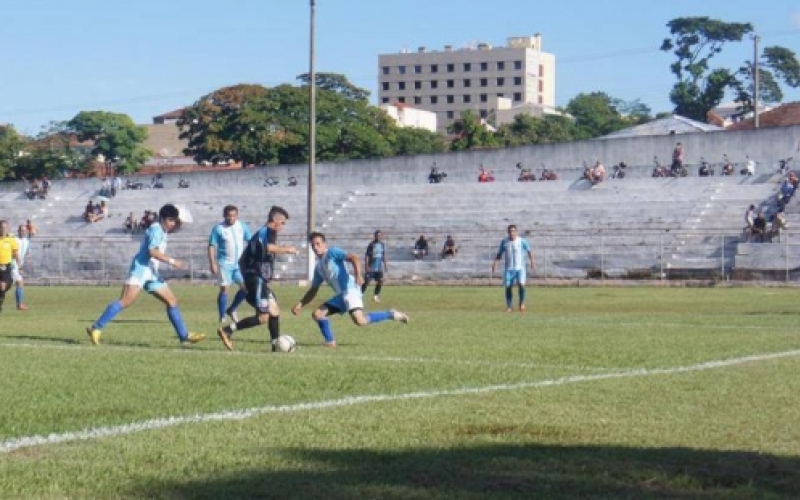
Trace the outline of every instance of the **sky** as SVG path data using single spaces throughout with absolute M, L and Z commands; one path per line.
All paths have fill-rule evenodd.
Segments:
M 138 124 L 151 123 L 154 116 L 186 106 L 220 87 L 251 82 L 270 87 L 286 83 L 298 85 L 297 76 L 309 71 L 311 0 L 144 0 L 128 1 L 90 0 L 3 0 L 0 10 L 0 124 L 10 123 L 20 132 L 34 136 L 51 121 L 68 120 L 81 111 L 108 111 L 129 114 Z M 665 23 L 680 16 L 705 16 L 727 22 L 752 22 L 763 46 L 780 45 L 800 54 L 800 3 L 796 0 L 605 0 L 562 0 L 555 2 L 524 0 L 494 0 L 489 2 L 445 0 L 315 0 L 315 71 L 340 73 L 378 99 L 378 55 L 424 46 L 438 51 L 448 44 L 458 48 L 485 42 L 497 47 L 505 45 L 507 37 L 542 35 L 543 50 L 556 56 L 556 106 L 564 106 L 577 94 L 601 91 L 624 101 L 640 100 L 655 113 L 672 109 L 668 94 L 676 79 L 668 70 L 675 57 L 658 49 L 669 33 Z M 737 68 L 752 57 L 753 43 L 749 40 L 726 46 L 714 61 L 722 67 Z M 800 101 L 800 89 L 785 89 L 785 102 Z

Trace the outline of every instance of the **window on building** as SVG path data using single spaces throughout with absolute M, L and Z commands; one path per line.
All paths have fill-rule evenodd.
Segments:
M 466 88 L 471 87 L 471 80 L 467 79 L 466 79 L 464 80 L 463 81 L 463 86 Z
M 521 60 L 518 60 L 514 61 L 514 69 L 517 70 L 521 70 L 523 67 L 523 63 Z
M 390 86 L 389 82 L 383 82 L 382 85 L 382 90 L 384 91 L 388 91 L 390 90 Z
M 385 98 L 382 98 L 382 103 L 384 104 L 388 104 L 390 101 L 391 100 L 387 97 L 383 97 Z
M 539 65 L 539 76 L 540 78 L 544 77 L 544 67 L 543 65 Z
M 406 67 L 404 66 L 398 66 L 398 73 L 401 74 L 406 74 Z
M 504 93 L 499 93 L 498 92 L 497 97 L 501 98 L 504 97 Z
M 415 65 L 414 68 L 414 73 L 417 74 L 421 74 L 422 72 L 422 65 Z
M 446 71 L 449 73 L 451 73 L 455 71 L 455 65 L 452 63 L 450 63 L 446 65 Z
M 498 61 L 496 66 L 498 71 L 504 71 L 505 69 L 505 62 L 501 61 Z
M 436 64 L 432 64 L 430 68 L 431 69 L 431 73 L 438 73 L 438 65 Z
M 480 86 L 483 87 L 487 87 L 488 85 L 488 79 L 486 78 L 481 78 L 480 81 Z
M 437 104 L 438 104 L 438 97 L 436 96 L 431 96 L 430 99 L 430 104 L 434 105 Z
M 522 101 L 522 93 L 520 92 L 515 92 L 513 95 L 513 100 L 518 102 L 521 101 Z
M 514 77 L 513 81 L 515 86 L 518 86 L 522 85 L 522 77 Z
M 450 120 L 454 119 L 454 111 L 447 111 L 446 114 L 447 119 L 451 119 Z
M 454 102 L 454 96 L 452 95 L 448 95 L 446 98 L 446 102 L 449 104 L 453 104 Z
M 418 105 L 422 103 L 422 98 L 419 96 L 415 96 L 414 99 L 414 103 Z
M 488 95 L 484 93 L 479 95 L 479 99 L 481 103 L 485 103 L 488 102 Z
M 433 79 L 430 83 L 430 88 L 433 89 L 437 89 L 438 87 L 438 81 L 434 80 Z
M 538 98 L 538 102 L 539 104 L 543 104 L 543 96 L 540 95 Z
M 405 82 L 398 82 L 398 90 L 402 91 L 405 90 L 406 87 Z
M 454 88 L 454 80 L 451 79 L 446 81 L 447 88 Z
M 471 70 L 471 63 L 464 63 L 463 66 L 463 71 L 466 72 L 470 72 Z
M 417 90 L 422 89 L 422 82 L 420 81 L 415 81 L 414 84 L 414 88 Z
M 390 73 L 390 67 L 388 66 L 383 66 L 382 69 L 382 73 L 385 75 L 389 75 Z
M 501 77 L 499 78 L 497 78 L 496 83 L 497 86 L 504 86 L 505 84 L 505 78 Z
M 540 93 L 543 92 L 543 80 L 540 79 L 538 82 L 538 90 Z
M 405 103 L 406 101 L 405 97 L 399 97 L 398 96 L 397 101 L 401 103 Z
M 488 117 L 488 111 L 484 109 L 479 110 L 479 114 L 480 118 L 484 118 L 484 119 Z
M 466 94 L 461 97 L 463 97 L 462 101 L 464 102 L 462 103 L 470 103 L 471 101 L 471 95 L 467 94 Z
M 488 71 L 488 62 L 481 62 L 480 65 L 480 71 Z

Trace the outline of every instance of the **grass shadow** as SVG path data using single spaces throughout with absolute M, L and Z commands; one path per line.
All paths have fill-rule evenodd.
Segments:
M 600 499 L 627 499 L 794 498 L 800 490 L 800 459 L 747 452 L 730 452 L 681 448 L 652 449 L 603 446 L 512 445 L 499 444 L 443 449 L 414 449 L 403 451 L 289 449 L 277 451 L 290 462 L 300 464 L 303 470 L 279 471 L 255 470 L 205 481 L 155 485 L 151 483 L 137 485 L 136 494 L 171 499 L 230 498 L 315 498 L 338 499 L 365 498 L 395 499 L 474 498 L 531 499 L 536 498 L 559 499 L 587 498 Z M 275 454 L 276 450 L 258 449 L 253 454 Z

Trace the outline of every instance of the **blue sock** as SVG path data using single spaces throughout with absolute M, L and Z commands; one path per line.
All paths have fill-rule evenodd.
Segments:
M 174 328 L 179 339 L 182 341 L 186 340 L 188 337 L 188 332 L 181 314 L 180 310 L 178 306 L 172 306 L 174 307 L 167 306 L 167 314 Z
M 98 320 L 95 322 L 93 326 L 98 329 L 101 329 L 125 308 L 122 305 L 118 300 L 109 304 Z
M 506 297 L 507 308 L 511 309 L 513 306 L 513 291 L 512 287 L 509 286 L 505 288 L 505 299 Z
M 392 319 L 392 313 L 389 311 L 377 311 L 375 312 L 370 312 L 367 316 L 368 323 L 375 323 L 387 320 Z
M 230 307 L 231 311 L 237 309 L 246 298 L 246 293 L 244 290 L 240 289 L 241 290 L 238 290 Z
M 17 306 L 18 306 L 23 303 L 23 294 L 24 296 L 23 290 L 25 290 L 21 287 L 16 287 L 15 294 L 16 302 Z
M 228 298 L 226 292 L 220 292 L 218 295 L 218 299 L 217 303 L 218 307 L 219 319 L 221 320 L 225 317 L 227 306 L 227 302 Z
M 526 290 L 524 287 L 520 287 L 519 290 L 519 302 L 520 306 L 524 304 L 525 302 L 526 294 Z
M 317 321 L 319 329 L 323 336 L 326 342 L 330 342 L 334 341 L 334 337 L 331 330 L 329 320 L 326 318 Z

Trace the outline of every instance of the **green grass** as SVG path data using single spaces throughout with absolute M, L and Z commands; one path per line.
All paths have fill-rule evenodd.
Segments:
M 397 307 L 412 316 L 411 325 L 388 322 L 358 329 L 345 317 L 332 319 L 340 347 L 325 350 L 308 308 L 297 318 L 288 311 L 304 290 L 286 286 L 277 288 L 284 331 L 299 340 L 299 350 L 287 355 L 268 353 L 266 327 L 236 334 L 234 354 L 225 351 L 215 335 L 215 287 L 175 287 L 190 330 L 204 332 L 209 339 L 189 350 L 180 349 L 160 303 L 146 296 L 105 329 L 101 347 L 90 346 L 84 330 L 119 293 L 118 287 L 27 287 L 30 312 L 16 312 L 10 293 L 0 323 L 0 446 L 31 436 L 55 436 L 197 415 L 196 420 L 104 437 L 43 443 L 0 453 L 0 498 L 377 498 L 381 499 L 506 498 L 797 498 L 800 483 L 800 354 L 713 367 L 702 363 L 800 350 L 797 291 L 779 288 L 528 288 L 528 315 L 506 314 L 501 287 L 385 287 L 381 307 Z

